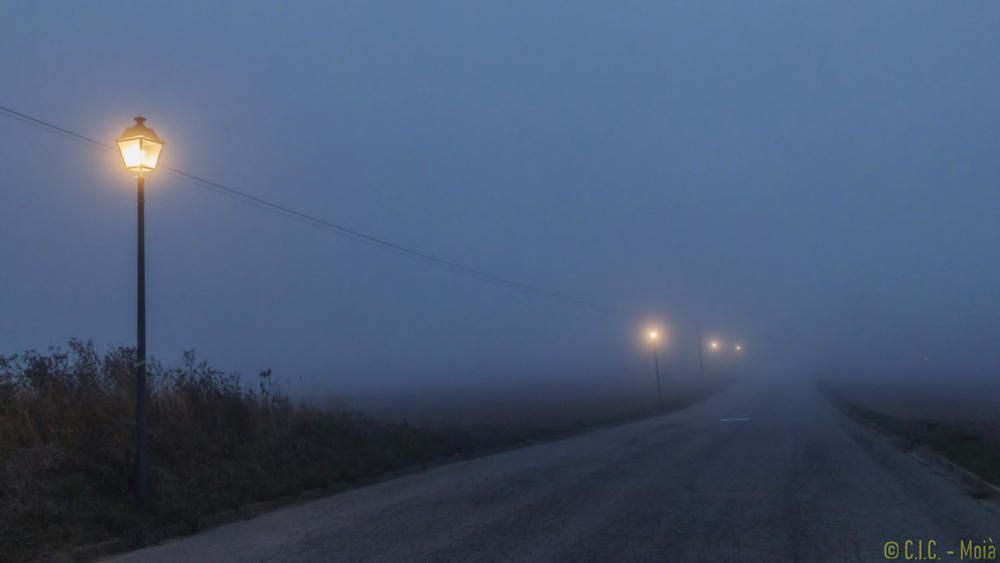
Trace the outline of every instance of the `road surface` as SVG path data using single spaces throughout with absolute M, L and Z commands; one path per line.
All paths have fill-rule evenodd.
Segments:
M 839 414 L 807 380 L 743 382 L 687 410 L 557 441 L 445 466 L 286 509 L 122 556 L 115 561 L 736 561 L 882 561 L 886 541 L 936 540 L 935 553 L 945 562 L 963 539 L 979 542 L 988 537 L 1000 544 L 1000 512 L 968 496 L 956 483 L 893 447 L 885 438 Z

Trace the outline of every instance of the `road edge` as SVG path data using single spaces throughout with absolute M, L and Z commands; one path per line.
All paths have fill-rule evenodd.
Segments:
M 49 563 L 61 563 L 101 561 L 111 557 L 195 535 L 217 527 L 241 521 L 250 520 L 265 514 L 382 483 L 406 476 L 418 474 L 445 466 L 483 458 L 513 450 L 571 438 L 592 432 L 613 428 L 683 411 L 716 396 L 736 383 L 737 379 L 729 379 L 710 388 L 709 392 L 688 403 L 670 409 L 641 411 L 634 415 L 611 421 L 601 421 L 563 431 L 553 432 L 506 445 L 485 448 L 468 454 L 444 458 L 398 469 L 358 483 L 326 488 L 312 489 L 295 494 L 250 504 L 199 517 L 194 527 L 183 524 L 168 525 L 151 531 L 142 546 L 137 546 L 127 538 L 115 538 L 42 557 L 37 560 Z
M 858 407 L 823 386 L 821 382 L 816 381 L 817 388 L 828 403 L 847 418 L 857 424 L 873 431 L 877 434 L 888 439 L 895 448 L 911 457 L 919 463 L 959 485 L 972 499 L 980 502 L 1000 515 L 1000 487 L 923 444 L 908 449 L 902 446 L 903 436 L 867 417 Z

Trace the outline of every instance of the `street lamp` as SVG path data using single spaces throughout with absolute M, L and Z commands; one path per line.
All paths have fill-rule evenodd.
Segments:
M 720 344 L 718 340 L 713 340 L 709 343 L 709 347 L 713 350 L 717 350 L 720 348 Z
M 738 352 L 742 352 L 743 348 L 744 347 L 740 344 L 737 344 L 735 347 L 735 351 Z
M 657 344 L 659 340 L 659 333 L 655 330 L 650 330 L 648 333 L 649 340 L 653 348 L 654 356 L 654 365 L 657 385 L 658 399 L 658 403 L 661 410 L 662 410 L 663 406 L 661 386 L 660 377 L 660 373 L 658 363 L 658 348 Z
M 126 129 L 116 141 L 125 168 L 137 177 L 137 231 L 138 235 L 137 254 L 137 320 L 136 377 L 136 499 L 139 509 L 143 511 L 148 507 L 146 428 L 147 424 L 146 402 L 147 398 L 146 383 L 145 292 L 144 217 L 144 174 L 152 171 L 156 168 L 164 143 L 153 130 L 145 126 L 145 117 L 136 116 L 134 125 Z

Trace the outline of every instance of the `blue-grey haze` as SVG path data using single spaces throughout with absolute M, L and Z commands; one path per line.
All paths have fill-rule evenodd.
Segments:
M 192 347 L 217 366 L 251 374 L 268 367 L 315 392 L 410 392 L 538 381 L 600 381 L 624 385 L 649 375 L 650 357 L 637 340 L 642 323 L 659 319 L 673 328 L 665 361 L 674 374 L 693 370 L 694 322 L 700 319 L 708 335 L 747 342 L 747 360 L 764 369 L 978 378 L 1000 376 L 1000 103 L 1000 5 L 993 2 L 773 2 L 705 2 L 5 2 L 0 5 L 0 103 L 109 142 L 140 112 L 168 142 L 163 162 L 251 193 L 452 260 L 603 305 L 578 307 L 476 280 L 332 235 L 155 172 L 147 182 L 148 329 L 150 354 L 171 361 Z M 0 116 L 0 354 L 59 344 L 71 337 L 91 338 L 101 347 L 134 342 L 135 187 L 114 157 Z

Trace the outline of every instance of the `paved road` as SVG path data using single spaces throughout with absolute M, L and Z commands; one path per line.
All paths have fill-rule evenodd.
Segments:
M 882 546 L 887 540 L 934 539 L 941 558 L 963 538 L 1000 540 L 1000 513 L 965 494 L 958 485 L 891 446 L 886 440 L 837 413 L 807 381 L 772 381 L 745 382 L 685 411 L 443 467 L 283 510 L 127 555 L 117 561 L 603 561 L 883 561 Z

